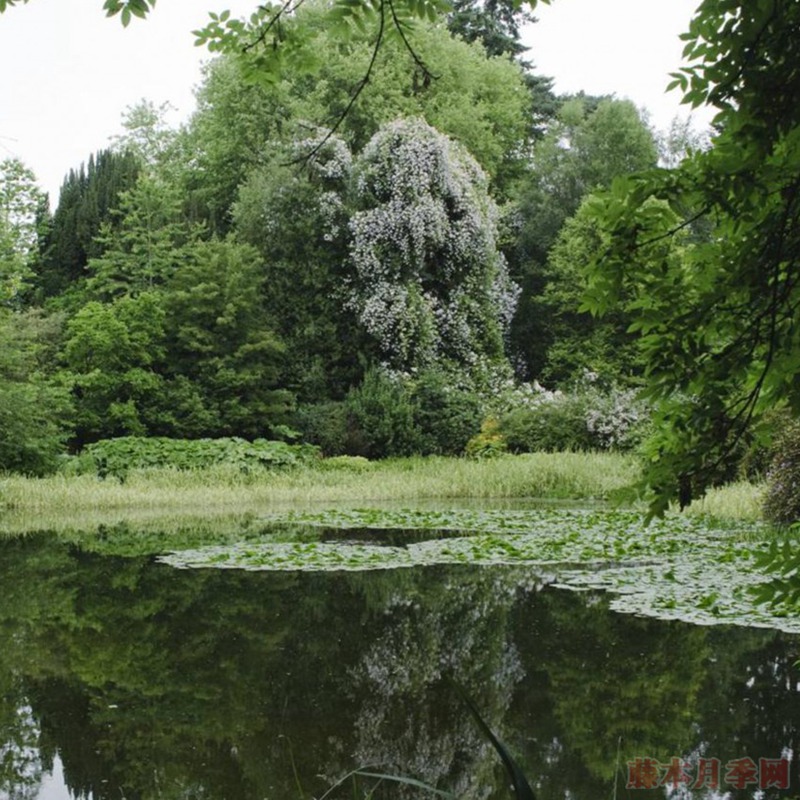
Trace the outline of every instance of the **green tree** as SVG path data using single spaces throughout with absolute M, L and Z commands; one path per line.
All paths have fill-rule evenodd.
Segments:
M 183 265 L 165 287 L 164 304 L 167 316 L 166 345 L 168 349 L 165 368 L 170 381 L 170 393 L 192 398 L 201 405 L 188 415 L 187 402 L 172 401 L 171 429 L 175 434 L 187 436 L 198 435 L 260 437 L 267 435 L 271 426 L 283 422 L 293 400 L 292 395 L 280 387 L 285 348 L 274 331 L 263 300 L 264 267 L 260 256 L 254 248 L 229 241 L 197 242 L 181 251 Z
M 88 260 L 102 255 L 103 244 L 97 241 L 102 225 L 112 226 L 114 221 L 112 211 L 118 207 L 120 194 L 134 186 L 140 169 L 140 162 L 131 153 L 117 153 L 106 150 L 90 156 L 87 164 L 69 172 L 61 187 L 58 205 L 44 235 L 34 284 L 41 299 L 56 297 L 71 288 L 79 294 L 86 274 L 85 268 Z
M 351 386 L 360 382 L 364 369 L 365 337 L 344 302 L 345 263 L 347 255 L 347 211 L 345 200 L 352 159 L 349 149 L 337 138 L 333 138 L 302 171 L 286 164 L 298 150 L 281 149 L 270 164 L 252 173 L 241 188 L 234 214 L 236 234 L 244 241 L 256 247 L 261 255 L 263 280 L 261 284 L 264 310 L 286 348 L 282 382 L 304 403 L 318 402 L 328 398 L 343 398 Z
M 150 101 L 143 99 L 137 103 L 126 108 L 122 116 L 122 125 L 126 133 L 112 137 L 113 150 L 119 154 L 132 153 L 140 163 L 151 169 L 158 167 L 162 170 L 166 168 L 168 159 L 174 149 L 178 133 L 166 122 L 166 114 L 173 108 L 168 101 L 157 106 Z
M 20 305 L 21 295 L 32 277 L 32 263 L 39 245 L 39 224 L 46 197 L 37 185 L 34 173 L 17 159 L 9 158 L 0 162 L 0 305 L 11 306 Z
M 181 247 L 199 238 L 202 229 L 187 222 L 182 212 L 180 195 L 174 185 L 156 176 L 142 174 L 133 187 L 118 194 L 118 207 L 111 212 L 111 220 L 102 225 L 94 241 L 103 253 L 87 262 L 86 269 L 89 276 L 87 288 L 91 296 L 104 299 L 151 290 L 162 285 L 180 268 L 182 262 Z
M 587 371 L 602 377 L 603 382 L 626 381 L 640 374 L 634 335 L 627 330 L 632 320 L 621 305 L 612 309 L 602 318 L 595 317 L 581 306 L 589 284 L 589 273 L 598 253 L 608 247 L 608 237 L 599 227 L 592 213 L 591 194 L 573 216 L 567 219 L 549 252 L 547 262 L 541 274 L 544 285 L 539 295 L 531 299 L 530 306 L 537 319 L 543 322 L 538 346 L 544 350 L 543 367 L 538 377 L 548 385 L 565 385 Z
M 631 101 L 579 96 L 565 101 L 545 137 L 534 146 L 530 174 L 520 185 L 510 222 L 513 230 L 513 241 L 508 253 L 512 277 L 522 286 L 522 295 L 512 327 L 511 348 L 519 375 L 527 379 L 540 376 L 547 366 L 547 352 L 556 339 L 555 332 L 558 322 L 548 316 L 539 299 L 548 283 L 554 291 L 558 276 L 547 269 L 548 257 L 566 220 L 575 214 L 584 198 L 597 189 L 609 186 L 615 177 L 654 167 L 659 156 L 653 134 Z
M 685 503 L 717 478 L 734 448 L 756 418 L 777 406 L 800 410 L 798 311 L 800 302 L 800 111 L 794 99 L 800 68 L 792 34 L 800 27 L 800 6 L 787 0 L 756 0 L 748 3 L 706 0 L 700 6 L 685 38 L 689 65 L 675 79 L 690 104 L 708 103 L 718 110 L 714 123 L 718 131 L 709 150 L 695 153 L 674 170 L 657 170 L 618 182 L 596 207 L 597 217 L 610 236 L 609 247 L 595 266 L 588 299 L 594 312 L 602 313 L 624 304 L 639 334 L 650 394 L 657 404 L 657 433 L 650 443 L 647 479 L 654 513 L 661 512 L 673 498 Z M 700 220 L 712 230 L 686 250 L 673 241 L 678 231 L 695 229 Z
M 301 139 L 319 143 L 318 128 L 326 132 L 349 104 L 354 87 L 358 86 L 371 62 L 375 47 L 367 34 L 356 34 L 343 40 L 334 29 L 324 29 L 326 9 L 320 3 L 303 6 L 296 20 L 315 32 L 313 48 L 314 67 L 287 74 L 266 85 L 247 82 L 240 59 L 230 55 L 211 64 L 198 94 L 198 110 L 191 122 L 185 146 L 192 163 L 197 166 L 186 177 L 191 206 L 197 217 L 208 219 L 213 230 L 224 233 L 230 228 L 230 216 L 238 188 L 252 172 L 263 169 L 276 151 Z M 415 27 L 414 42 L 420 59 L 436 77 L 429 79 L 400 42 L 387 40 L 367 84 L 336 131 L 354 153 L 360 150 L 382 125 L 400 117 L 421 117 L 439 130 L 464 144 L 490 176 L 493 188 L 503 193 L 524 167 L 525 141 L 529 134 L 529 96 L 525 91 L 521 68 L 505 57 L 489 58 L 481 45 L 454 39 L 446 29 L 421 23 Z M 310 150 L 293 153 L 293 158 L 301 160 Z
M 52 366 L 63 320 L 59 317 L 45 317 L 35 312 L 13 312 L 0 308 L 0 469 L 17 471 L 39 475 L 52 471 L 57 463 L 57 458 L 65 449 L 71 417 L 70 391 L 52 376 Z
M 136 297 L 125 296 L 108 305 L 92 301 L 83 306 L 67 325 L 63 358 L 76 400 L 75 444 L 79 446 L 103 438 L 128 435 L 145 435 L 153 425 L 155 411 L 163 399 L 164 381 L 156 369 L 164 355 L 165 313 L 159 296 L 154 293 L 143 293 Z

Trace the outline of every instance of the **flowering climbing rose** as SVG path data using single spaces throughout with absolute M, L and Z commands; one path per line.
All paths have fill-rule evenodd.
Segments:
M 351 187 L 354 212 L 350 218 L 349 281 L 348 303 L 379 347 L 381 359 L 394 370 L 407 371 L 446 362 L 466 366 L 503 360 L 503 338 L 516 304 L 518 289 L 510 280 L 504 260 L 497 248 L 497 210 L 487 191 L 487 178 L 475 160 L 459 145 L 420 120 L 399 120 L 382 127 L 354 161 Z

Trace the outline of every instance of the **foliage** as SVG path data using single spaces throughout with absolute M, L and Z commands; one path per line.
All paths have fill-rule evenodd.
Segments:
M 172 414 L 160 424 L 163 430 L 184 435 L 240 436 L 257 439 L 272 425 L 283 421 L 292 404 L 291 393 L 282 388 L 281 377 L 283 370 L 285 348 L 273 328 L 273 317 L 267 313 L 263 299 L 264 273 L 262 260 L 254 249 L 231 240 L 192 243 L 179 251 L 180 265 L 165 284 L 163 305 L 166 313 L 165 336 L 166 355 L 163 371 L 175 387 L 192 387 L 185 406 L 175 403 Z
M 237 237 L 255 247 L 261 255 L 261 292 L 264 311 L 287 349 L 280 380 L 305 404 L 344 397 L 350 386 L 358 383 L 364 373 L 359 357 L 364 351 L 364 336 L 345 304 L 344 263 L 346 256 L 345 234 L 347 214 L 344 197 L 352 156 L 342 141 L 333 138 L 302 172 L 285 164 L 297 150 L 279 152 L 270 164 L 252 173 L 240 191 L 234 214 Z
M 377 458 L 408 455 L 419 452 L 420 445 L 418 432 L 414 423 L 414 407 L 401 379 L 380 369 L 371 369 L 365 374 L 363 382 L 348 393 L 345 403 L 352 427 L 349 455 L 360 455 L 370 458 Z
M 58 317 L 46 318 L 35 312 L 11 312 L 0 309 L 0 469 L 38 475 L 49 473 L 55 469 L 58 457 L 64 450 L 72 414 L 69 390 L 52 376 L 53 352 L 59 337 L 62 320 Z
M 499 424 L 499 429 L 510 451 L 514 453 L 537 452 L 579 451 L 592 449 L 591 438 L 586 426 L 584 398 L 569 394 L 559 394 L 552 399 L 533 406 L 517 408 L 504 415 Z
M 355 193 L 353 200 L 356 210 L 350 220 L 351 307 L 377 347 L 379 359 L 395 370 L 406 371 L 450 364 L 471 370 L 503 362 L 502 335 L 510 320 L 516 299 L 516 287 L 510 282 L 502 256 L 497 252 L 495 208 L 486 191 L 486 178 L 475 161 L 456 144 L 421 121 L 398 121 L 380 129 L 354 163 Z
M 453 385 L 449 376 L 433 371 L 424 372 L 416 379 L 404 379 L 377 368 L 367 372 L 362 383 L 348 394 L 345 400 L 301 406 L 296 412 L 295 420 L 305 440 L 318 445 L 325 455 L 366 455 L 372 458 L 412 454 L 433 455 L 460 455 L 480 423 L 483 403 L 473 392 Z
M 787 526 L 800 521 L 800 422 L 793 420 L 786 423 L 772 449 L 772 461 L 767 474 L 767 488 L 764 499 L 764 516 L 776 525 Z
M 653 134 L 635 106 L 629 101 L 586 97 L 581 95 L 563 101 L 556 118 L 548 127 L 547 133 L 533 148 L 531 168 L 517 188 L 514 211 L 508 215 L 511 233 L 508 253 L 511 275 L 522 286 L 522 297 L 512 325 L 511 348 L 518 374 L 525 379 L 540 378 L 547 368 L 554 377 L 565 378 L 564 371 L 573 365 L 563 363 L 565 353 L 577 349 L 571 346 L 555 351 L 562 336 L 585 333 L 594 335 L 593 327 L 577 310 L 582 280 L 575 279 L 592 259 L 602 239 L 586 218 L 587 212 L 579 208 L 587 196 L 597 189 L 609 186 L 615 177 L 656 166 L 658 154 Z M 604 336 L 614 325 L 608 325 L 597 334 L 598 358 L 614 346 Z M 549 356 L 557 360 L 550 366 Z M 580 352 L 587 352 L 582 342 Z
M 752 595 L 755 602 L 768 604 L 776 613 L 795 619 L 800 613 L 800 549 L 797 536 L 798 528 L 794 525 L 787 536 L 781 541 L 773 541 L 766 552 L 760 554 L 757 561 L 758 565 L 770 576 L 769 580 L 753 588 Z
M 157 167 L 161 169 L 168 168 L 167 162 L 175 147 L 177 132 L 169 126 L 166 120 L 167 113 L 174 109 L 168 101 L 156 107 L 152 101 L 143 100 L 126 108 L 121 123 L 126 133 L 111 138 L 114 151 L 123 154 L 128 153 L 133 155 L 139 163 L 152 170 Z
M 285 417 L 293 398 L 278 384 L 284 351 L 263 309 L 261 260 L 252 248 L 232 242 L 194 241 L 172 249 L 162 229 L 147 230 L 128 222 L 122 226 L 153 245 L 153 249 L 108 251 L 101 264 L 109 267 L 119 257 L 131 266 L 118 273 L 122 295 L 109 302 L 88 301 L 68 322 L 63 361 L 74 386 L 77 410 L 75 442 L 78 446 L 97 439 L 117 436 L 155 434 L 192 437 L 237 435 L 257 438 Z M 99 268 L 89 286 L 113 288 L 112 272 Z M 163 254 L 163 260 L 155 257 L 148 267 L 148 253 Z M 149 289 L 151 273 L 161 276 Z
M 187 222 L 181 214 L 181 201 L 176 188 L 160 178 L 142 174 L 131 188 L 119 193 L 115 208 L 111 213 L 114 222 L 104 222 L 94 239 L 95 246 L 100 248 L 102 254 L 89 260 L 86 266 L 89 275 L 88 290 L 93 297 L 107 300 L 126 294 L 134 295 L 160 287 L 180 268 L 183 258 L 182 247 L 196 240 L 201 230 Z
M 490 417 L 482 422 L 479 433 L 472 437 L 467 443 L 464 454 L 473 458 L 492 458 L 506 453 L 508 449 L 506 438 L 501 431 L 499 421 Z
M 0 307 L 20 307 L 21 296 L 31 281 L 33 261 L 38 249 L 38 240 L 41 217 L 46 205 L 46 197 L 36 184 L 36 179 L 32 171 L 17 159 L 7 158 L 0 162 Z
M 101 256 L 103 247 L 96 239 L 103 226 L 112 227 L 117 219 L 112 213 L 117 207 L 121 193 L 130 189 L 135 185 L 141 166 L 133 154 L 104 150 L 90 156 L 87 164 L 69 172 L 62 184 L 57 208 L 46 228 L 41 245 L 41 256 L 36 267 L 35 286 L 40 299 L 55 297 L 76 285 L 85 275 L 85 269 L 88 259 Z
M 76 398 L 75 442 L 78 446 L 97 439 L 130 434 L 144 435 L 152 422 L 154 409 L 163 395 L 163 378 L 153 368 L 163 358 L 165 314 L 160 297 L 152 293 L 144 293 L 135 298 L 124 297 L 111 304 L 88 302 L 67 324 L 63 358 Z
M 607 241 L 591 216 L 589 199 L 582 204 L 574 216 L 566 220 L 549 252 L 546 265 L 541 274 L 544 284 L 540 294 L 530 301 L 530 307 L 543 329 L 543 336 L 537 344 L 546 353 L 539 380 L 551 385 L 560 385 L 588 372 L 603 375 L 606 380 L 625 381 L 636 368 L 636 352 L 633 336 L 627 332 L 629 321 L 623 311 L 613 309 L 600 320 L 581 308 L 581 302 L 588 286 L 588 271 L 597 254 L 607 246 Z
M 458 145 L 417 119 L 386 124 L 355 159 L 339 138 L 330 139 L 307 164 L 306 174 L 275 163 L 253 174 L 242 190 L 236 208 L 237 234 L 260 249 L 266 262 L 267 304 L 288 344 L 286 380 L 304 402 L 340 397 L 362 378 L 364 365 L 380 363 L 395 371 L 409 373 L 433 368 L 456 374 L 467 371 L 467 381 L 476 384 L 505 367 L 502 334 L 512 312 L 516 294 L 496 246 L 495 205 L 489 197 L 484 173 Z M 315 145 L 313 139 L 295 144 L 294 153 Z M 304 216 L 296 213 L 298 201 L 306 209 Z
M 717 133 L 709 150 L 695 153 L 676 170 L 650 172 L 617 184 L 595 211 L 610 238 L 610 245 L 595 269 L 588 305 L 599 314 L 616 305 L 623 294 L 631 298 L 626 304 L 641 340 L 650 397 L 656 402 L 656 437 L 650 446 L 647 478 L 654 514 L 662 511 L 673 497 L 684 503 L 714 480 L 754 418 L 773 407 L 798 407 L 797 376 L 798 245 L 799 241 L 800 113 L 789 88 L 795 85 L 798 63 L 790 33 L 800 24 L 800 8 L 793 2 L 766 0 L 745 3 L 704 0 L 685 37 L 689 63 L 674 79 L 690 104 L 708 103 L 717 109 Z M 670 246 L 676 231 L 701 231 L 694 223 L 702 218 L 711 229 L 687 250 Z
M 104 0 L 103 7 L 109 17 L 119 14 L 122 25 L 126 28 L 134 16 L 143 20 L 155 5 L 155 0 Z
M 461 455 L 470 439 L 481 424 L 484 404 L 481 398 L 471 390 L 457 385 L 455 376 L 432 370 L 424 372 L 414 380 L 409 382 L 408 389 L 414 409 L 413 416 L 419 439 L 419 453 L 426 455 Z
M 191 163 L 196 166 L 186 178 L 188 192 L 197 214 L 209 219 L 212 229 L 223 234 L 230 228 L 230 215 L 239 187 L 252 171 L 261 169 L 278 152 L 278 163 L 307 159 L 344 106 L 372 60 L 374 42 L 368 34 L 356 32 L 343 39 L 324 20 L 328 7 L 308 2 L 297 12 L 296 23 L 314 30 L 315 41 L 305 49 L 314 62 L 313 72 L 292 70 L 275 83 L 257 86 L 243 79 L 241 65 L 235 56 L 216 59 L 208 68 L 198 95 L 198 107 L 185 138 Z M 453 39 L 443 27 L 420 23 L 415 26 L 414 40 L 421 57 L 437 77 L 427 82 L 401 42 L 386 41 L 375 70 L 336 132 L 352 152 L 359 152 L 380 127 L 400 117 L 420 117 L 451 138 L 461 142 L 489 175 L 492 187 L 506 191 L 512 179 L 524 166 L 528 120 L 526 95 L 519 67 L 502 58 L 489 59 L 481 46 Z M 305 139 L 305 148 L 285 154 L 279 150 Z
M 245 471 L 261 468 L 287 468 L 309 463 L 318 457 L 318 450 L 308 445 L 291 445 L 284 442 L 258 439 L 251 442 L 236 437 L 230 438 L 186 440 L 161 437 L 124 437 L 99 441 L 88 446 L 84 452 L 91 460 L 93 470 L 101 477 L 112 476 L 123 477 L 132 469 L 168 468 L 183 470 L 199 470 L 218 465 L 230 466 Z
M 595 375 L 589 374 L 569 392 L 550 392 L 542 390 L 532 395 L 528 401 L 509 410 L 500 420 L 500 431 L 504 437 L 510 451 L 516 453 L 541 451 L 548 452 L 582 450 L 631 450 L 640 442 L 648 421 L 647 409 L 638 399 L 636 390 L 612 386 L 605 388 L 597 384 Z
M 345 457 L 347 453 L 358 449 L 351 442 L 353 431 L 347 401 L 328 401 L 320 403 L 299 405 L 292 417 L 292 422 L 301 432 L 303 440 L 318 446 L 325 457 Z
M 85 276 L 85 268 L 88 260 L 102 255 L 103 245 L 96 240 L 101 228 L 106 225 L 106 237 L 119 219 L 112 214 L 118 205 L 120 194 L 132 188 L 136 182 L 141 165 L 131 153 L 116 153 L 110 150 L 103 150 L 90 156 L 87 164 L 81 164 L 77 170 L 70 170 L 61 186 L 57 208 L 46 226 L 41 243 L 41 256 L 37 265 L 35 286 L 40 299 L 55 297 L 76 286 Z
M 472 0 L 455 0 L 448 16 L 448 29 L 454 34 L 469 42 L 480 41 L 490 56 L 509 55 L 513 57 L 521 56 L 527 49 L 520 41 L 520 27 L 533 21 L 529 13 L 521 6 L 507 0 L 493 0 L 482 5 Z

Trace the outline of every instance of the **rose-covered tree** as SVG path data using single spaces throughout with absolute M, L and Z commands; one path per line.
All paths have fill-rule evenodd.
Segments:
M 462 147 L 420 120 L 401 120 L 382 127 L 355 161 L 352 185 L 349 258 L 350 274 L 348 303 L 364 328 L 376 343 L 380 360 L 394 370 L 407 371 L 451 364 L 473 371 L 504 365 L 503 335 L 513 314 L 518 291 L 509 278 L 503 257 L 497 249 L 496 208 L 487 191 L 487 179 L 478 164 Z

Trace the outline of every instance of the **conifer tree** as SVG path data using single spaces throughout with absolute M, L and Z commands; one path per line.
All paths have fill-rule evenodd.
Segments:
M 43 243 L 35 284 L 41 299 L 57 296 L 85 276 L 85 268 L 89 259 L 101 255 L 103 245 L 95 241 L 104 223 L 113 224 L 111 213 L 118 205 L 120 193 L 131 188 L 135 183 L 141 166 L 132 154 L 104 150 L 90 156 L 87 164 L 70 171 L 65 178 L 60 191 L 59 201 Z

